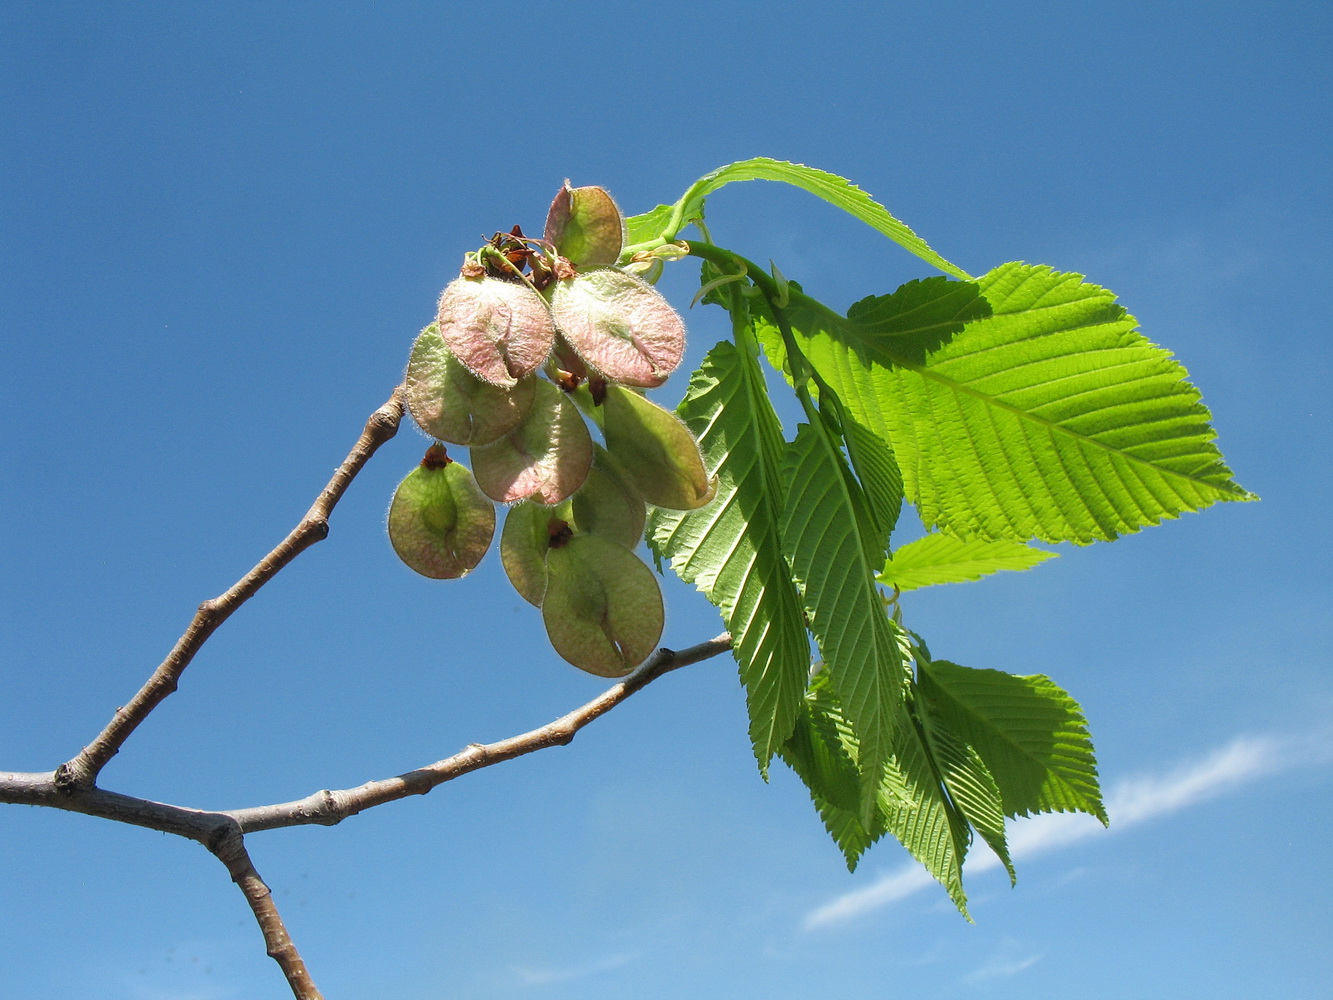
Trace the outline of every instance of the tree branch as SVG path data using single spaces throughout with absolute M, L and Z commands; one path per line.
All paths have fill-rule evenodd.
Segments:
M 277 962 L 288 982 L 295 1000 L 324 1000 L 323 995 L 316 987 L 305 964 L 290 937 L 273 900 L 271 892 L 256 870 L 244 845 L 244 838 L 238 827 L 232 824 L 208 848 L 225 864 L 233 880 L 241 889 L 255 916 L 265 940 L 267 954 Z
M 247 832 L 310 824 L 333 825 L 366 809 L 430 790 L 465 773 L 551 747 L 570 743 L 578 731 L 666 672 L 719 655 L 732 647 L 728 634 L 678 652 L 662 648 L 621 681 L 581 707 L 540 728 L 489 745 L 472 744 L 458 754 L 404 774 L 341 791 L 321 791 L 299 801 L 228 811 L 204 811 L 130 796 L 96 787 L 100 772 L 138 726 L 177 686 L 180 676 L 212 633 L 258 590 L 305 549 L 328 536 L 328 517 L 349 485 L 377 449 L 396 434 L 404 412 L 403 387 L 398 386 L 388 401 L 370 416 L 357 443 L 301 521 L 282 542 L 225 593 L 200 605 L 187 630 L 133 699 L 117 711 L 103 731 L 74 758 L 49 773 L 0 772 L 0 803 L 53 807 L 169 833 L 199 842 L 222 861 L 243 893 L 264 935 L 268 953 L 279 964 L 296 1000 L 322 1000 L 274 904 L 271 893 L 255 869 L 243 841 Z
M 51 807 L 176 835 L 207 845 L 223 829 L 235 823 L 227 814 L 194 809 L 127 795 L 94 787 L 70 788 L 59 783 L 58 772 L 20 773 L 0 771 L 0 803 L 20 804 Z
M 412 795 L 426 794 L 439 785 L 467 773 L 553 746 L 567 745 L 584 726 L 614 708 L 650 682 L 672 670 L 716 656 L 731 649 L 731 637 L 727 634 L 677 652 L 663 647 L 621 681 L 581 707 L 535 730 L 490 744 L 472 744 L 458 754 L 391 778 L 368 782 L 356 788 L 336 791 L 322 790 L 298 801 L 227 811 L 222 814 L 235 821 L 244 833 L 302 825 L 334 825 L 364 810 Z
M 333 825 L 364 810 L 415 794 L 424 794 L 443 783 L 467 773 L 554 746 L 569 745 L 578 731 L 665 673 L 720 655 L 731 648 L 731 636 L 725 634 L 678 652 L 662 648 L 620 682 L 577 709 L 537 729 L 490 744 L 472 744 L 458 754 L 391 778 L 368 782 L 356 788 L 338 791 L 323 790 L 297 801 L 232 810 L 207 811 L 131 796 L 93 786 L 79 788 L 60 783 L 59 772 L 0 772 L 0 803 L 51 807 L 182 836 L 197 841 L 213 850 L 213 842 L 229 831 L 244 833 L 302 825 Z
M 56 771 L 57 786 L 66 790 L 92 788 L 98 775 L 130 735 L 161 701 L 175 691 L 180 676 L 209 636 L 269 580 L 307 548 L 328 536 L 328 518 L 344 492 L 375 451 L 396 434 L 403 414 L 403 388 L 397 387 L 389 400 L 370 416 L 358 441 L 304 517 L 285 539 L 225 593 L 200 605 L 192 621 L 169 654 L 130 702 L 117 710 L 109 723 L 94 741 Z
M 200 842 L 223 862 L 248 901 L 264 936 L 268 953 L 280 965 L 296 1000 L 322 1000 L 274 904 L 271 893 L 255 869 L 244 846 L 245 833 L 308 824 L 333 825 L 364 810 L 415 794 L 424 794 L 443 783 L 467 773 L 553 746 L 568 745 L 580 730 L 667 672 L 720 655 L 731 648 L 731 637 L 726 634 L 677 652 L 663 648 L 615 685 L 577 709 L 535 730 L 487 745 L 473 744 L 451 757 L 389 779 L 368 782 L 348 791 L 320 791 L 299 801 L 228 811 L 204 811 L 125 795 L 89 785 L 79 786 L 60 781 L 60 770 L 44 773 L 0 772 L 0 803 L 53 807 L 169 833 Z

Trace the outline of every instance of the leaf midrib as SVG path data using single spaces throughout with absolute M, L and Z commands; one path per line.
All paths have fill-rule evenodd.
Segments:
M 946 690 L 944 694 L 981 729 L 992 734 L 991 738 L 1009 747 L 1016 755 L 1041 771 L 1044 776 L 1042 784 L 1056 783 L 1069 794 L 1082 802 L 1087 798 L 1067 777 L 1052 770 L 1048 763 L 1010 737 L 1008 730 L 999 729 L 993 723 L 997 721 L 988 715 L 984 716 Z M 1035 734 L 1045 739 L 1049 734 L 1052 745 L 1051 759 L 1072 760 L 1079 763 L 1079 770 L 1091 772 L 1095 784 L 1095 767 L 1086 763 L 1081 754 L 1070 752 L 1067 748 L 1071 745 L 1054 739 L 1061 733 L 1052 734 L 1044 727 Z
M 867 338 L 862 341 L 867 353 L 886 360 L 890 363 L 880 365 L 889 371 L 890 365 L 909 370 L 957 394 L 969 396 L 984 404 L 1009 413 L 1016 417 L 1055 432 L 1072 441 L 1085 443 L 1111 456 L 1118 456 L 1133 464 L 1149 469 L 1163 476 L 1182 480 L 1198 487 L 1210 489 L 1244 499 L 1250 498 L 1251 494 L 1239 486 L 1226 486 L 1168 469 L 1104 443 L 1086 434 L 1074 431 L 1059 422 L 1038 415 L 945 376 L 927 365 L 920 365 L 889 349 L 882 343 Z M 1102 325 L 1102 320 L 1095 323 L 1084 323 L 1063 328 L 1071 331 Z M 830 336 L 830 340 L 849 352 L 855 349 L 846 343 L 835 341 Z M 843 322 L 866 329 L 863 325 L 844 320 Z M 972 357 L 986 352 L 976 351 Z M 806 334 L 806 339 L 813 339 L 812 335 Z

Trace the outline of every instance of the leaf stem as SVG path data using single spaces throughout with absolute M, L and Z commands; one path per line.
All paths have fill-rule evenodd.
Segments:
M 743 276 L 749 279 L 764 297 L 778 327 L 787 353 L 793 388 L 808 419 L 815 421 L 820 419 L 818 408 L 808 389 L 809 382 L 814 381 L 822 397 L 834 395 L 832 390 L 808 361 L 797 343 L 787 316 L 786 307 L 794 295 L 785 279 L 782 283 L 742 255 L 715 245 L 696 241 L 688 241 L 689 253 L 717 266 L 731 265 L 740 268 Z

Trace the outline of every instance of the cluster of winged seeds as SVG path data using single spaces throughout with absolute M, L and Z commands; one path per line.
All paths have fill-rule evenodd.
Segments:
M 707 504 L 715 491 L 694 438 L 677 416 L 646 399 L 641 390 L 661 385 L 682 359 L 686 331 L 680 317 L 651 285 L 616 265 L 624 243 L 624 219 L 608 192 L 598 187 L 571 188 L 567 181 L 550 206 L 543 239 L 527 238 L 517 226 L 466 256 L 460 275 L 441 295 L 436 322 L 422 330 L 413 347 L 406 372 L 407 407 L 415 420 L 437 442 L 396 490 L 387 521 L 393 548 L 408 566 L 429 578 L 459 578 L 476 566 L 490 546 L 496 526 L 495 503 L 508 504 L 500 545 L 503 567 L 520 596 L 541 609 L 551 645 L 568 662 L 600 676 L 621 676 L 648 657 L 662 637 L 663 605 L 655 575 L 634 553 L 643 535 L 648 504 L 685 511 Z M 469 446 L 472 470 L 451 459 L 440 442 Z M 595 442 L 584 417 L 597 427 L 602 444 Z

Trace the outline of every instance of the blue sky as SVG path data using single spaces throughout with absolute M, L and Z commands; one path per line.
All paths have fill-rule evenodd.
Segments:
M 757 154 L 804 162 L 849 176 L 969 272 L 1017 258 L 1081 272 L 1118 293 L 1150 338 L 1176 351 L 1204 392 L 1232 468 L 1263 503 L 1224 505 L 1112 544 L 1070 551 L 1030 572 L 905 596 L 906 618 L 938 655 L 973 666 L 1049 674 L 1081 700 L 1092 721 L 1113 827 L 1060 818 L 1017 825 L 1017 889 L 977 850 L 969 877 L 973 926 L 887 842 L 849 876 L 794 776 L 777 768 L 768 786 L 755 773 L 734 667 L 719 659 L 667 676 L 572 743 L 325 828 L 256 834 L 249 845 L 322 989 L 332 998 L 804 997 L 841 995 L 1318 998 L 1333 990 L 1330 848 L 1329 398 L 1330 13 L 1324 4 L 765 5 L 15 4 L 0 6 L 0 404 L 7 429 L 0 475 L 0 769 L 48 770 L 74 754 L 147 677 L 203 599 L 219 594 L 294 524 L 401 375 L 411 342 L 465 251 L 497 228 L 537 229 L 562 178 L 608 186 L 629 213 L 674 199 L 705 170 Z M 332 532 L 219 631 L 165 702 L 103 774 L 105 787 L 207 809 L 257 805 L 385 776 L 550 721 L 603 687 L 550 653 L 538 614 L 510 590 L 493 555 L 463 582 L 431 584 L 400 566 L 383 536 L 387 500 L 426 442 L 407 427 L 365 470 L 336 512 Z M 0 997 L 207 1000 L 287 996 L 242 899 L 214 860 L 193 844 L 61 812 L 0 808 Z M 726 188 L 708 206 L 714 237 L 841 307 L 929 270 L 803 193 L 754 183 Z M 715 611 L 689 587 L 670 584 L 666 644 L 684 647 L 719 631 Z M 687 367 L 727 330 L 723 317 L 695 308 Z M 683 310 L 696 279 L 680 265 L 660 285 Z M 674 404 L 687 380 L 678 375 L 657 396 Z

